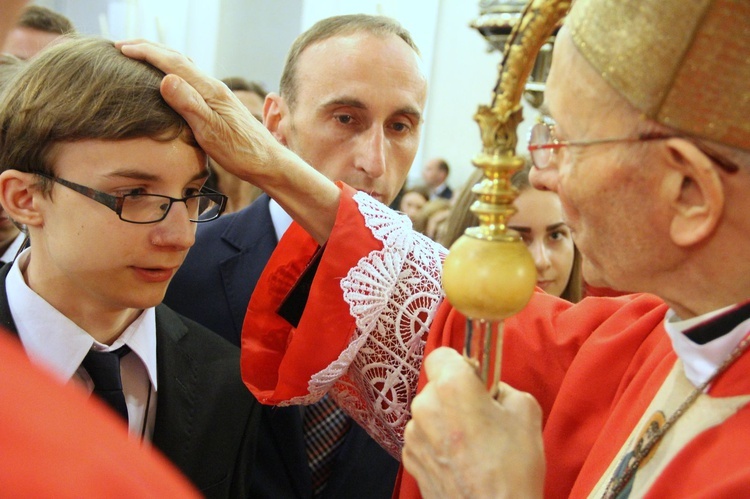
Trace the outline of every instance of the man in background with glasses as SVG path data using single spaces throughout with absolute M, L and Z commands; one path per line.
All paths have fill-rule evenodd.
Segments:
M 162 86 L 166 100 L 186 117 L 201 144 L 228 169 L 257 184 L 286 207 L 301 227 L 292 226 L 272 257 L 249 304 L 243 335 L 243 373 L 246 383 L 264 403 L 308 402 L 329 392 L 401 460 L 417 481 L 402 480 L 401 497 L 432 497 L 712 497 L 744 497 L 750 489 L 750 239 L 750 99 L 746 90 L 750 75 L 750 3 L 744 1 L 622 0 L 576 0 L 557 38 L 545 98 L 555 125 L 554 134 L 537 129 L 531 143 L 536 167 L 531 173 L 532 185 L 559 193 L 565 218 L 584 257 L 584 276 L 594 285 L 651 293 L 567 303 L 538 291 L 523 311 L 505 321 L 502 373 L 504 382 L 494 399 L 460 355 L 466 320 L 444 301 L 439 288 L 442 251 L 410 232 L 404 220 L 361 192 L 337 188 L 267 137 L 246 112 L 241 118 L 217 83 L 200 75 L 187 60 L 157 47 L 138 44 L 122 46 L 123 53 L 148 60 L 172 73 Z
M 49 370 L 62 381 L 79 385 L 108 403 L 128 427 L 130 435 L 161 450 L 206 497 L 245 497 L 248 493 L 260 407 L 240 381 L 238 349 L 205 328 L 160 305 L 168 284 L 194 242 L 196 223 L 217 219 L 225 205 L 226 197 L 202 187 L 208 175 L 206 154 L 198 147 L 187 124 L 160 98 L 159 87 L 163 74 L 147 64 L 127 59 L 107 40 L 75 38 L 50 47 L 19 70 L 0 103 L 0 201 L 10 217 L 27 228 L 32 245 L 1 270 L 0 317 L 7 328 L 18 336 L 32 362 Z

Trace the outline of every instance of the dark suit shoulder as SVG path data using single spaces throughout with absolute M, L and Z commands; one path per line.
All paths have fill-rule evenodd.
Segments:
M 248 228 L 271 219 L 269 209 L 270 197 L 264 194 L 248 206 L 237 212 L 221 216 L 217 219 L 207 223 L 199 224 L 196 234 L 196 242 L 194 246 L 201 247 L 205 244 L 215 243 L 217 239 L 221 239 L 241 249 L 248 241 Z
M 157 307 L 157 317 L 165 318 L 171 321 L 179 321 L 186 327 L 186 334 L 178 338 L 183 347 L 200 352 L 203 359 L 208 354 L 215 353 L 219 356 L 230 356 L 239 355 L 239 348 L 201 324 L 177 312 L 164 303 Z
M 165 305 L 160 305 L 157 309 L 157 369 L 160 377 L 173 371 L 178 373 L 181 380 L 191 380 L 196 397 L 212 401 L 215 406 L 233 407 L 237 410 L 250 410 L 257 402 L 242 381 L 240 366 L 240 349 L 204 326 L 175 312 Z
M 164 304 L 156 308 L 158 393 L 154 443 L 201 491 L 207 497 L 244 497 L 248 496 L 257 443 L 257 435 L 261 414 L 261 406 L 244 385 L 241 379 L 239 349 L 200 324 L 176 313 Z
M 448 186 L 446 186 L 441 192 L 437 194 L 438 197 L 446 199 L 451 199 L 453 195 L 453 190 Z

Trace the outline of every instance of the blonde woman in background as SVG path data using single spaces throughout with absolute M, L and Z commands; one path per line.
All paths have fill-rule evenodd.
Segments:
M 413 224 L 420 212 L 429 199 L 429 192 L 427 188 L 423 186 L 418 186 L 412 188 L 406 189 L 403 193 L 399 201 L 398 209 L 409 217 Z
M 511 179 L 512 185 L 520 191 L 514 203 L 518 211 L 509 219 L 508 226 L 519 233 L 529 249 L 535 262 L 537 271 L 537 285 L 546 292 L 573 302 L 578 302 L 582 298 L 583 282 L 581 271 L 581 255 L 575 246 L 569 229 L 563 220 L 561 203 L 557 194 L 553 192 L 536 190 L 530 185 L 528 176 L 530 168 L 528 162 L 525 168 L 515 173 Z M 460 193 L 455 199 L 453 210 L 447 221 L 444 234 L 439 242 L 448 248 L 461 235 L 467 227 L 478 225 L 477 217 L 468 209 L 477 197 L 470 190 L 482 177 L 483 172 L 478 170 L 473 173 Z

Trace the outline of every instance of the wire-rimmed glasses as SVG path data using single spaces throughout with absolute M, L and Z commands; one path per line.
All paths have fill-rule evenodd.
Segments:
M 75 191 L 107 207 L 116 213 L 120 219 L 126 222 L 138 224 L 148 224 L 158 222 L 165 219 L 174 202 L 184 202 L 187 208 L 190 221 L 200 223 L 214 220 L 222 214 L 226 206 L 228 196 L 204 187 L 198 193 L 180 198 L 173 198 L 165 195 L 132 193 L 119 196 L 112 195 L 54 176 L 39 172 L 34 172 L 40 176 L 46 178 Z
M 537 169 L 548 168 L 555 150 L 565 147 L 580 147 L 612 143 L 652 141 L 657 140 L 664 140 L 674 138 L 681 138 L 689 141 L 704 154 L 720 167 L 731 174 L 739 170 L 739 166 L 720 155 L 705 145 L 688 137 L 677 135 L 672 135 L 655 132 L 649 133 L 642 133 L 635 137 L 627 137 L 572 141 L 560 141 L 554 135 L 554 126 L 544 121 L 541 121 L 533 125 L 529 133 L 528 148 L 532 163 Z

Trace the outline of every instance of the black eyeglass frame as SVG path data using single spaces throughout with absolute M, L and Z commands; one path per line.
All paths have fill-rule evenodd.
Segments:
M 209 196 L 215 197 L 215 199 L 210 199 L 217 205 L 218 209 L 211 213 L 211 218 L 190 218 L 190 222 L 201 223 L 211 221 L 217 219 L 225 210 L 228 199 L 226 195 L 205 187 L 201 188 L 198 194 L 193 195 L 180 198 L 173 198 L 169 196 L 156 194 L 126 194 L 122 196 L 116 196 L 105 193 L 86 186 L 69 181 L 55 176 L 40 172 L 33 173 L 71 189 L 105 206 L 115 212 L 122 221 L 135 224 L 148 224 L 157 223 L 165 219 L 175 202 L 181 202 L 185 203 L 190 199 Z M 141 197 L 145 196 L 164 199 L 169 201 L 169 204 L 162 215 L 159 219 L 145 222 L 129 220 L 122 217 L 123 206 L 126 198 L 136 196 Z
M 533 125 L 529 133 L 528 150 L 534 167 L 541 170 L 549 166 L 551 159 L 551 153 L 546 163 L 540 166 L 535 151 L 546 150 L 552 151 L 566 147 L 580 147 L 611 143 L 629 143 L 677 138 L 688 140 L 706 156 L 728 173 L 735 173 L 741 169 L 738 165 L 723 157 L 704 144 L 685 136 L 665 134 L 657 132 L 647 133 L 642 133 L 635 137 L 612 138 L 574 141 L 559 141 L 554 137 L 553 126 L 543 120 Z M 551 142 L 540 144 L 532 144 L 531 140 L 534 132 L 544 128 Z

